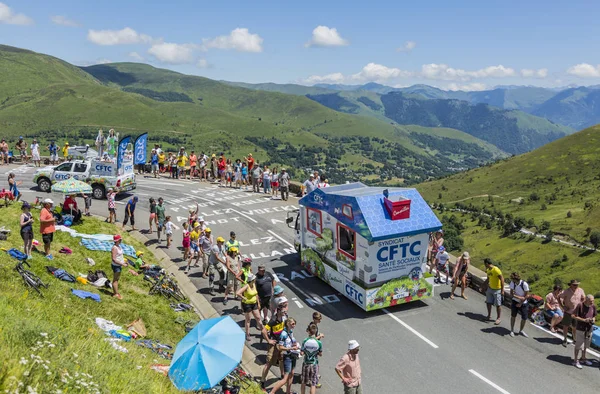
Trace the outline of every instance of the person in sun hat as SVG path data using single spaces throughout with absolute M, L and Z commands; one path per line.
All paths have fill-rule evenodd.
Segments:
M 65 144 L 63 148 L 62 149 L 63 157 L 65 160 L 66 161 L 69 155 L 68 151 L 69 147 L 69 143 L 67 142 L 65 142 Z
M 200 223 L 196 222 L 195 221 L 191 227 L 192 229 L 190 233 L 190 254 L 187 267 L 184 272 L 187 273 L 189 272 L 193 259 L 194 261 L 194 267 L 197 267 L 199 265 L 200 255 L 200 247 L 199 240 L 201 236 L 202 231 L 201 231 Z
M 284 292 L 284 288 L 279 285 L 275 285 L 273 289 L 273 295 L 271 299 L 269 307 L 271 314 L 271 316 L 275 313 L 277 306 L 278 303 L 281 298 L 281 297 L 285 297 Z
M 216 243 L 212 245 L 211 249 L 211 253 L 209 259 L 209 290 L 211 294 L 213 293 L 214 277 L 214 271 L 216 270 L 219 275 L 219 292 L 224 292 L 225 288 L 224 283 L 226 267 L 226 253 L 224 245 L 225 239 L 221 237 L 217 237 Z
M 124 256 L 123 250 L 121 246 L 122 240 L 121 235 L 117 234 L 113 236 L 114 245 L 111 250 L 111 260 L 112 258 L 111 266 L 113 273 L 113 279 L 112 284 L 113 292 L 113 296 L 119 299 L 123 299 L 119 291 L 119 284 L 118 284 L 121 274 L 122 268 L 127 266 Z
M 226 287 L 223 302 L 224 305 L 227 305 L 228 299 L 228 295 L 232 293 L 236 295 L 238 288 L 238 278 L 240 274 L 240 268 L 241 259 L 238 248 L 234 246 L 227 249 L 226 264 L 227 273 L 226 274 Z
M 45 255 L 47 259 L 51 260 L 54 258 L 50 252 L 51 244 L 53 240 L 53 235 L 56 230 L 55 225 L 56 219 L 52 213 L 51 209 L 54 203 L 50 198 L 43 199 L 42 205 L 43 207 L 40 212 L 40 231 L 44 245 L 44 249 Z
M 362 376 L 359 356 L 358 355 L 360 347 L 359 343 L 355 340 L 350 340 L 348 343 L 348 350 L 340 359 L 335 368 L 336 372 L 342 381 L 344 388 L 344 394 L 362 394 L 361 380 Z
M 457 261 L 455 265 L 453 274 L 452 283 L 453 283 L 451 292 L 450 299 L 454 299 L 454 292 L 459 284 L 461 288 L 461 297 L 466 300 L 467 296 L 464 294 L 466 286 L 467 279 L 467 275 L 470 264 L 470 257 L 469 252 L 465 251 Z
M 573 279 L 568 283 L 568 288 L 564 290 L 559 294 L 558 299 L 560 305 L 564 312 L 564 316 L 562 322 L 564 338 L 563 345 L 565 348 L 567 345 L 567 341 L 569 328 L 571 328 L 573 333 L 573 341 L 576 341 L 577 333 L 575 327 L 576 322 L 572 317 L 578 306 L 585 300 L 585 293 L 583 289 L 579 287 L 580 283 L 577 279 Z

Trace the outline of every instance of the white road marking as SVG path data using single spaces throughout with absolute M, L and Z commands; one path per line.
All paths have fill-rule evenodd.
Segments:
M 488 384 L 500 392 L 504 394 L 511 394 L 493 382 L 483 376 L 474 370 L 470 368 L 469 372 Z
M 406 328 L 410 331 L 428 344 L 435 349 L 439 348 L 438 347 L 437 345 L 428 339 L 420 333 L 411 327 L 396 316 L 394 315 L 386 309 L 382 309 L 382 311 L 386 313 L 386 314 Z
M 293 248 L 295 248 L 295 246 L 277 234 L 271 230 L 268 230 L 268 232 L 290 247 Z
M 127 203 L 119 201 L 115 201 L 116 204 L 124 205 Z
M 294 301 L 294 302 L 298 307 L 298 308 L 302 309 L 303 307 L 303 305 L 297 300 L 298 299 L 294 297 L 293 299 L 292 297 L 292 301 Z
M 163 188 L 154 187 L 146 185 L 144 185 L 143 188 L 147 189 L 151 189 L 156 190 L 165 191 L 165 190 L 164 186 Z
M 186 185 L 178 183 L 169 182 L 163 181 L 143 180 L 140 183 L 138 180 L 138 183 L 142 184 L 151 183 L 149 184 L 167 185 L 181 187 L 185 187 L 190 185 Z
M 534 323 L 530 322 L 529 323 L 529 324 L 553 336 L 562 340 L 564 339 L 564 336 L 557 333 L 554 333 L 547 329 Z M 600 354 L 592 349 L 588 348 L 587 352 L 599 358 L 600 358 Z M 568 343 L 572 343 L 573 342 L 571 339 L 567 339 Z
M 256 220 L 249 216 L 238 211 L 234 209 L 231 209 L 231 211 L 236 213 L 242 216 L 255 223 L 259 223 Z

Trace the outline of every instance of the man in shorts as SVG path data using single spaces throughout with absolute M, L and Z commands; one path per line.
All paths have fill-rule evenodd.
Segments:
M 161 233 L 165 225 L 165 218 L 166 220 L 165 212 L 164 199 L 161 197 L 159 197 L 157 206 L 155 208 L 156 212 L 157 226 L 157 240 L 160 245 L 161 242 Z
M 256 286 L 258 294 L 260 301 L 260 305 L 262 309 L 259 313 L 261 313 L 263 318 L 262 322 L 263 325 L 267 323 L 271 298 L 273 294 L 273 290 L 276 284 L 275 278 L 271 273 L 266 271 L 266 267 L 263 263 L 258 265 L 258 270 L 256 274 Z
M 43 207 L 40 213 L 40 231 L 44 245 L 44 249 L 45 255 L 47 259 L 51 260 L 54 258 L 50 252 L 51 244 L 53 240 L 53 235 L 55 231 L 55 218 L 51 211 L 53 203 L 52 199 L 46 198 L 42 203 Z
M 211 282 L 211 278 L 214 278 L 214 270 L 218 271 L 219 277 L 219 292 L 225 292 L 225 285 L 226 257 L 226 252 L 224 247 L 225 239 L 221 237 L 217 237 L 216 242 L 211 248 L 211 253 L 209 259 L 209 270 L 211 271 L 209 274 L 209 290 L 212 296 L 214 279 Z
M 16 148 L 19 152 L 21 158 L 21 162 L 28 165 L 27 146 L 22 136 L 20 136 L 18 141 L 16 144 Z
M 281 374 L 283 377 L 283 365 L 280 359 L 279 351 L 277 345 L 280 339 L 281 334 L 285 327 L 285 322 L 287 318 L 288 299 L 282 296 L 277 306 L 277 311 L 266 325 L 263 325 L 262 333 L 263 337 L 268 343 L 268 350 L 265 364 L 261 378 L 261 387 L 265 390 L 265 381 L 269 370 L 272 366 L 279 365 Z
M 53 165 L 58 164 L 58 151 L 59 147 L 56 145 L 55 141 L 51 141 L 48 147 L 47 147 L 49 151 L 50 155 L 50 163 Z
M 319 386 L 319 370 L 318 357 L 322 356 L 322 343 L 317 338 L 317 333 L 318 329 L 315 323 L 311 323 L 308 328 L 308 337 L 302 342 L 301 349 L 301 354 L 304 357 L 302 366 L 301 383 L 301 394 L 305 394 L 306 386 L 310 386 L 310 394 L 315 394 L 316 390 Z
M 504 285 L 504 279 L 501 271 L 498 267 L 494 266 L 492 261 L 486 258 L 484 262 L 486 269 L 487 277 L 481 290 L 486 287 L 487 320 L 491 322 L 492 305 L 496 307 L 497 318 L 494 324 L 499 325 L 501 321 L 501 309 Z
M 449 271 L 448 267 L 449 257 L 450 257 L 448 253 L 443 246 L 440 246 L 439 250 L 436 257 L 436 275 L 434 281 L 436 283 L 441 283 L 441 272 L 443 272 L 446 276 L 445 284 L 448 285 L 449 283 Z
M 586 354 L 587 350 L 590 346 L 593 329 L 593 326 L 596 320 L 597 312 L 593 295 L 588 294 L 583 303 L 580 303 L 572 315 L 572 319 L 576 322 L 576 335 L 573 364 L 577 369 L 582 369 L 582 363 L 587 366 L 591 366 L 592 362 L 586 358 Z M 580 360 L 578 357 L 580 349 L 582 353 Z
M 528 299 L 530 289 L 528 283 L 522 279 L 518 273 L 514 272 L 511 275 L 511 283 L 509 284 L 511 296 L 511 329 L 510 336 L 521 335 L 527 338 L 529 336 L 524 332 L 524 328 L 527 321 L 529 308 Z M 521 315 L 520 330 L 516 335 L 514 328 L 517 314 Z
M 151 153 L 151 171 L 155 178 L 159 177 L 158 176 L 159 170 L 159 160 L 158 153 L 153 149 Z
M 278 179 L 281 195 L 281 197 L 283 201 L 287 201 L 289 197 L 289 183 L 290 179 L 289 175 L 286 170 L 287 169 L 281 169 L 281 172 Z
M 0 165 L 3 162 L 8 165 L 9 163 L 8 150 L 9 152 L 8 145 L 5 139 L 0 140 Z
M 574 279 L 569 282 L 569 287 L 562 292 L 558 297 L 559 303 L 564 312 L 564 316 L 562 321 L 564 338 L 562 345 L 566 348 L 569 328 L 571 328 L 573 332 L 573 340 L 576 341 L 576 337 L 577 335 L 575 327 L 576 320 L 572 319 L 572 315 L 580 304 L 584 302 L 585 297 L 585 293 L 583 289 L 579 287 L 579 281 Z

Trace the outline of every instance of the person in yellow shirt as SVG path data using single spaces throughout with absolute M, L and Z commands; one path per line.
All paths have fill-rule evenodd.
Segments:
M 175 178 L 179 179 L 179 177 L 181 177 L 185 179 L 185 167 L 188 160 L 188 157 L 184 147 L 181 147 L 179 152 L 177 156 L 177 177 Z
M 159 154 L 158 155 L 158 159 L 159 169 L 160 173 L 163 173 L 166 159 L 166 154 L 161 150 Z
M 486 270 L 487 278 L 484 283 L 481 290 L 486 289 L 487 320 L 491 321 L 492 305 L 496 306 L 497 318 L 494 325 L 499 325 L 501 321 L 501 309 L 504 287 L 504 279 L 501 270 L 496 266 L 495 266 L 491 260 L 486 258 L 484 262 Z
M 190 233 L 190 247 L 191 253 L 189 258 L 187 267 L 185 271 L 187 273 L 189 270 L 193 259 L 195 259 L 194 267 L 197 267 L 199 265 L 200 251 L 199 239 L 202 232 L 200 224 L 201 223 L 195 222 L 193 226 L 193 229 Z
M 69 143 L 67 142 L 65 142 L 65 144 L 63 148 L 62 149 L 63 154 L 65 161 L 67 160 L 68 156 Z

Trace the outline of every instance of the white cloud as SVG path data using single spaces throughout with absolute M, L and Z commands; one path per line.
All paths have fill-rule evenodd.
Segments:
M 336 28 L 330 28 L 326 26 L 317 26 L 313 31 L 311 40 L 304 45 L 307 47 L 315 46 L 319 47 L 340 46 L 345 46 L 349 44 L 347 40 L 343 39 L 338 32 Z
M 481 83 L 458 84 L 455 83 L 449 83 L 445 88 L 445 90 L 454 91 L 482 91 L 486 89 L 487 87 L 485 84 Z
M 420 75 L 424 78 L 438 80 L 445 80 L 468 81 L 477 78 L 499 78 L 515 76 L 516 74 L 515 69 L 504 67 L 503 65 L 491 66 L 481 69 L 473 71 L 452 68 L 445 64 L 433 64 L 426 64 L 422 66 Z
M 176 64 L 184 64 L 193 62 L 193 50 L 197 47 L 193 44 L 160 43 L 156 43 L 148 49 L 148 53 L 153 56 L 158 60 L 165 63 Z
M 590 64 L 585 63 L 581 63 L 570 67 L 567 71 L 568 74 L 583 78 L 593 78 L 600 77 L 600 65 L 594 66 Z
M 313 75 L 303 80 L 302 82 L 309 85 L 313 84 L 322 83 L 342 83 L 345 79 L 344 75 L 338 72 L 329 74 L 323 76 Z
M 412 41 L 406 41 L 402 47 L 397 48 L 397 51 L 400 52 L 409 52 L 413 50 L 416 46 L 417 45 L 416 42 Z
M 236 28 L 229 33 L 231 34 L 216 37 L 212 39 L 204 39 L 200 49 L 207 50 L 212 48 L 228 50 L 232 49 L 241 52 L 256 52 L 254 53 L 262 52 L 263 49 L 262 44 L 264 39 L 257 34 L 251 34 L 247 28 Z
M 196 66 L 199 68 L 203 69 L 210 68 L 210 65 L 206 59 L 202 58 L 201 58 L 197 60 Z
M 59 15 L 55 15 L 50 17 L 51 21 L 55 24 L 70 27 L 78 27 L 81 25 L 75 21 L 71 20 L 64 16 Z
M 402 70 L 398 68 L 392 68 L 379 64 L 373 63 L 369 63 L 358 73 L 354 74 L 351 78 L 357 81 L 383 81 L 396 78 L 402 78 L 412 76 L 411 72 Z
M 0 2 L 0 23 L 10 24 L 15 25 L 30 25 L 35 22 L 29 17 L 21 13 L 17 13 L 13 12 L 11 8 L 5 4 Z
M 145 60 L 145 58 L 139 54 L 140 53 L 134 51 L 129 53 L 128 56 L 134 60 L 140 62 Z
M 529 78 L 533 77 L 534 78 L 546 78 L 548 75 L 548 69 L 544 68 L 536 70 L 537 69 L 521 69 L 521 75 L 524 77 Z
M 128 27 L 120 30 L 88 30 L 88 40 L 98 45 L 108 46 L 129 44 L 148 43 L 152 41 L 151 37 L 145 34 L 141 34 Z

